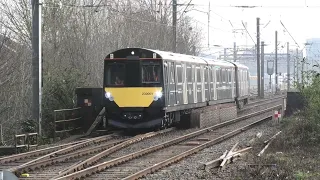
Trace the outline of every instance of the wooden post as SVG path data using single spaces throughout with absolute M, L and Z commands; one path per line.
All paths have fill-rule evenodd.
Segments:
M 3 133 L 2 124 L 0 124 L 0 142 L 2 146 L 4 145 L 3 138 Z

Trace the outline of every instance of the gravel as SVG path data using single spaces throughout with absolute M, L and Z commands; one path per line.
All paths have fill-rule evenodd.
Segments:
M 247 144 L 257 133 L 261 132 L 262 134 L 261 139 L 265 140 L 269 138 L 276 133 L 277 129 L 271 120 L 267 122 L 259 125 L 221 143 L 213 146 L 209 148 L 203 150 L 194 155 L 187 158 L 181 161 L 177 164 L 174 164 L 155 173 L 147 175 L 144 179 L 148 180 L 159 179 L 220 179 L 233 179 L 232 172 L 236 167 L 231 164 L 226 165 L 226 167 L 223 171 L 219 171 L 218 173 L 214 171 L 208 172 L 204 170 L 200 170 L 199 166 L 203 163 L 219 158 L 226 150 L 230 150 L 235 143 L 239 141 L 238 149 L 244 148 Z
M 264 137 L 266 138 L 273 135 L 274 129 L 269 122 L 258 126 L 251 129 L 236 136 L 219 144 L 206 149 L 201 151 L 195 155 L 181 161 L 177 164 L 172 165 L 154 174 L 148 175 L 145 179 L 208 179 L 219 178 L 215 173 L 198 170 L 199 165 L 203 162 L 207 162 L 214 159 L 220 157 L 225 150 L 229 150 L 238 140 L 239 142 L 239 150 L 247 144 L 249 140 L 253 138 L 258 132 L 262 132 Z M 193 129 L 183 130 L 177 130 L 156 136 L 131 145 L 112 154 L 106 158 L 101 159 L 96 163 L 100 163 L 114 158 L 129 154 L 136 151 L 155 145 L 157 145 L 180 136 L 199 130 L 197 127 Z M 280 101 L 276 103 L 271 103 L 244 111 L 246 112 L 241 112 L 241 116 L 245 114 L 256 112 L 258 110 L 264 109 L 279 104 Z M 257 117 L 242 121 L 238 123 L 228 126 L 227 129 L 232 128 L 240 127 L 248 124 L 248 122 L 252 122 L 258 119 Z M 44 174 L 52 172 L 56 173 L 58 169 L 60 170 L 62 169 L 53 166 L 49 171 L 50 167 L 42 170 Z M 226 179 L 227 176 L 232 177 L 228 171 L 229 164 L 227 167 L 222 173 L 227 174 L 222 179 Z M 62 166 L 65 167 L 72 164 L 74 161 L 66 163 Z M 82 160 L 81 158 L 76 161 Z M 208 134 L 204 136 L 209 136 Z

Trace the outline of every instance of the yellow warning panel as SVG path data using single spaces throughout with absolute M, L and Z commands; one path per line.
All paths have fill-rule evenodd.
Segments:
M 30 175 L 26 173 L 25 174 L 21 174 L 21 177 L 29 177 Z

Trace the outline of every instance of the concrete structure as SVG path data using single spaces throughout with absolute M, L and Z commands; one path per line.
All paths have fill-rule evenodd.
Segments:
M 309 63 L 305 65 L 305 69 L 306 71 L 310 70 L 314 70 L 318 72 L 319 72 L 319 67 L 314 67 L 314 65 L 319 65 L 320 61 L 320 38 L 310 38 L 312 39 L 307 39 L 306 46 L 306 53 L 307 63 Z

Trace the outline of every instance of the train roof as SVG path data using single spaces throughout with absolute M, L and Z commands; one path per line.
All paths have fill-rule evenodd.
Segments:
M 242 64 L 236 62 L 234 64 L 239 68 L 248 69 L 250 68 Z
M 240 68 L 243 68 L 248 69 L 248 67 L 238 63 L 235 63 L 222 60 L 213 59 L 202 57 L 189 55 L 176 53 L 171 52 L 144 48 L 131 48 L 127 47 L 129 48 L 125 48 L 117 50 L 109 54 L 107 57 L 110 57 L 110 54 L 115 54 L 119 55 L 124 56 L 124 57 L 113 57 L 116 58 L 123 58 L 127 55 L 123 54 L 126 54 L 132 51 L 138 51 L 135 53 L 140 53 L 144 51 L 147 54 L 149 54 L 150 58 L 153 58 L 153 53 L 156 53 L 158 58 L 159 57 L 162 59 L 176 61 L 188 62 L 204 64 L 208 64 L 217 66 L 228 67 L 234 67 L 234 64 Z
M 225 61 L 218 60 L 195 56 L 183 54 L 176 53 L 164 51 L 149 49 L 145 49 L 156 53 L 164 59 L 171 60 L 175 60 L 185 62 L 190 62 L 207 64 L 207 63 L 212 65 L 223 66 L 232 67 L 233 65 L 232 63 Z

